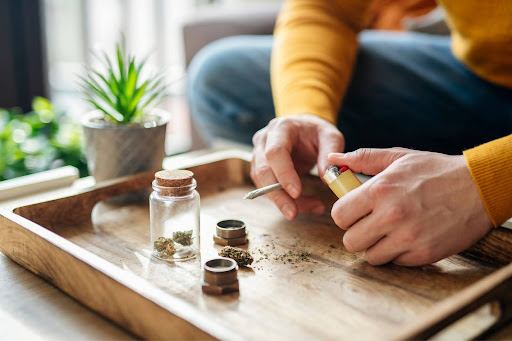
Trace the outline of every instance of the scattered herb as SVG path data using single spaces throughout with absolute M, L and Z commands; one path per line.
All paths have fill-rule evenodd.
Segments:
M 159 237 L 154 243 L 154 247 L 156 251 L 158 251 L 161 255 L 172 256 L 177 251 L 171 238 Z
M 193 239 L 192 235 L 193 231 L 189 230 L 190 231 L 177 231 L 173 233 L 173 235 L 172 239 L 173 239 L 175 243 L 181 244 L 183 246 L 188 246 L 192 245 Z
M 336 248 L 336 246 L 332 244 L 328 246 L 331 248 Z
M 251 264 L 253 263 L 253 258 L 250 252 L 242 249 L 236 248 L 229 246 L 225 246 L 224 248 L 219 251 L 219 256 L 226 257 L 230 258 L 236 261 L 240 267 L 246 267 Z
M 310 262 L 309 256 L 312 255 L 308 252 L 297 252 L 290 250 L 290 251 L 280 254 L 274 256 L 274 260 L 278 260 L 282 261 L 286 263 L 286 261 L 291 262 L 296 261 L 301 261 Z

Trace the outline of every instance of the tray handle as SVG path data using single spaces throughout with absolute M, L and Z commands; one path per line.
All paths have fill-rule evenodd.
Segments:
M 487 336 L 512 320 L 512 264 L 509 264 L 461 291 L 457 294 L 449 298 L 444 300 L 436 306 L 428 311 L 425 315 L 419 317 L 415 323 L 397 337 L 397 339 L 406 340 L 411 340 L 428 339 L 467 315 L 487 304 L 491 304 L 496 301 L 499 305 L 499 309 L 497 320 L 488 328 L 480 333 L 476 338 L 482 338 Z

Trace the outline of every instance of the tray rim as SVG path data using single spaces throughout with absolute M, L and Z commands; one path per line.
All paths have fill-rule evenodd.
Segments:
M 92 270 L 98 272 L 108 280 L 114 281 L 145 300 L 150 304 L 154 304 L 181 321 L 191 326 L 194 332 L 203 337 L 226 339 L 233 337 L 233 333 L 226 328 L 211 322 L 207 318 L 195 313 L 193 305 L 178 298 L 157 287 L 147 280 L 124 270 L 95 254 L 73 243 L 65 238 L 34 222 L 13 212 L 24 205 L 12 209 L 0 209 L 0 238 L 5 227 L 1 225 L 2 220 L 15 225 L 31 235 L 74 258 Z M 398 339 L 418 339 L 431 336 L 448 325 L 488 302 L 497 300 L 504 306 L 512 305 L 512 293 L 507 293 L 505 289 L 512 284 L 512 263 L 500 268 L 469 286 L 435 304 L 424 313 L 416 317 L 411 325 L 394 335 Z M 200 156 L 196 158 L 177 163 L 165 169 L 187 168 L 230 159 L 239 159 L 243 161 L 250 161 L 251 153 L 238 150 L 228 150 Z M 10 249 L 6 243 L 0 243 L 0 250 L 7 256 L 19 264 L 58 287 L 62 291 L 73 297 L 91 309 L 137 335 L 138 331 L 125 326 L 113 316 L 109 316 L 86 303 L 73 292 L 69 292 L 47 277 L 37 269 L 19 259 L 14 248 Z M 129 176 L 112 180 L 87 189 L 80 190 L 75 193 L 48 200 L 39 201 L 35 204 L 60 200 L 97 190 L 112 184 L 123 183 L 126 179 L 135 176 Z M 512 311 L 505 309 L 505 313 L 490 330 L 495 330 L 512 319 Z M 179 309 L 174 308 L 179 305 Z

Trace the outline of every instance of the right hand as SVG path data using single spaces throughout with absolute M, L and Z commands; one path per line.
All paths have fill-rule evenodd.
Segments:
M 251 177 L 257 187 L 263 187 L 278 182 L 282 185 L 284 189 L 267 194 L 288 220 L 293 220 L 299 212 L 310 214 L 321 214 L 325 211 L 325 207 L 318 197 L 302 196 L 302 186 L 299 176 L 308 173 L 314 165 L 318 165 L 319 174 L 323 174 L 328 166 L 327 154 L 334 152 L 343 152 L 345 144 L 343 135 L 334 125 L 323 119 L 309 114 L 303 115 L 275 118 L 264 128 L 258 131 L 253 138 L 254 149 L 251 165 Z

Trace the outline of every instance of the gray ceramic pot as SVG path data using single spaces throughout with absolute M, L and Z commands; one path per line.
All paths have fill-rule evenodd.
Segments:
M 81 121 L 84 131 L 86 143 L 86 154 L 89 172 L 95 179 L 97 183 L 103 181 L 154 169 L 161 169 L 162 161 L 165 156 L 165 145 L 166 125 L 169 117 L 165 111 L 155 110 L 150 114 L 151 120 L 144 123 L 124 125 L 112 125 L 104 121 L 101 114 L 97 112 L 92 112 L 85 116 Z

